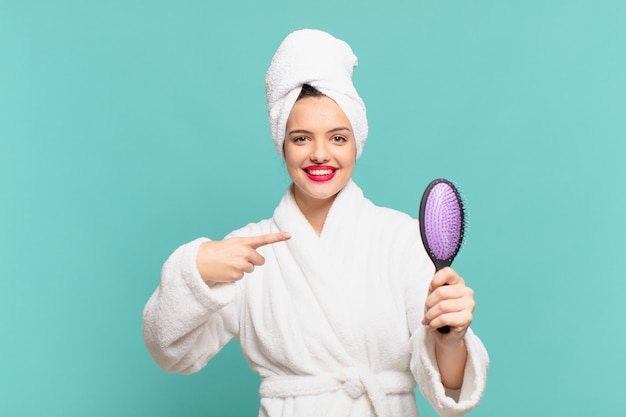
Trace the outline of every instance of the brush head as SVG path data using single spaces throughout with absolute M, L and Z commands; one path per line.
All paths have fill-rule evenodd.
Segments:
M 437 270 L 449 266 L 461 247 L 465 226 L 464 210 L 462 200 L 457 189 L 450 181 L 443 179 L 438 179 L 431 182 L 426 189 L 421 201 L 419 218 L 423 243 Z

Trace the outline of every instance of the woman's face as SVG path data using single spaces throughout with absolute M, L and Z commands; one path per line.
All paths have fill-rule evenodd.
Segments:
M 295 185 L 295 195 L 297 203 L 316 205 L 325 200 L 332 200 L 351 178 L 356 160 L 356 145 L 350 121 L 335 101 L 325 96 L 303 98 L 297 101 L 292 109 L 287 121 L 284 147 L 285 159 L 288 172 Z

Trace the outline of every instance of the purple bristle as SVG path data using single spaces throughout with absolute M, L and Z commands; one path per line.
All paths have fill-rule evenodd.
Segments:
M 441 260 L 447 260 L 455 256 L 460 246 L 463 233 L 463 210 L 461 202 L 457 193 L 448 183 L 440 182 L 433 186 L 427 198 L 424 214 L 424 230 L 432 255 Z

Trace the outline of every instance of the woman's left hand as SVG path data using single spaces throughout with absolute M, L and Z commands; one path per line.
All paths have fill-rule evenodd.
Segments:
M 436 273 L 431 283 L 425 305 L 425 314 L 422 322 L 436 337 L 438 344 L 451 346 L 458 345 L 463 339 L 468 328 L 472 322 L 475 306 L 474 293 L 472 289 L 466 285 L 464 279 L 452 268 L 446 267 Z M 446 334 L 439 333 L 437 329 L 444 326 L 450 326 L 450 332 Z

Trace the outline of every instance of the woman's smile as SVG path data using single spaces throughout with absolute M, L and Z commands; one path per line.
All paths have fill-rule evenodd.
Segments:
M 329 166 L 310 166 L 304 169 L 309 179 L 313 181 L 319 182 L 330 181 L 334 177 L 337 170 L 335 167 Z

